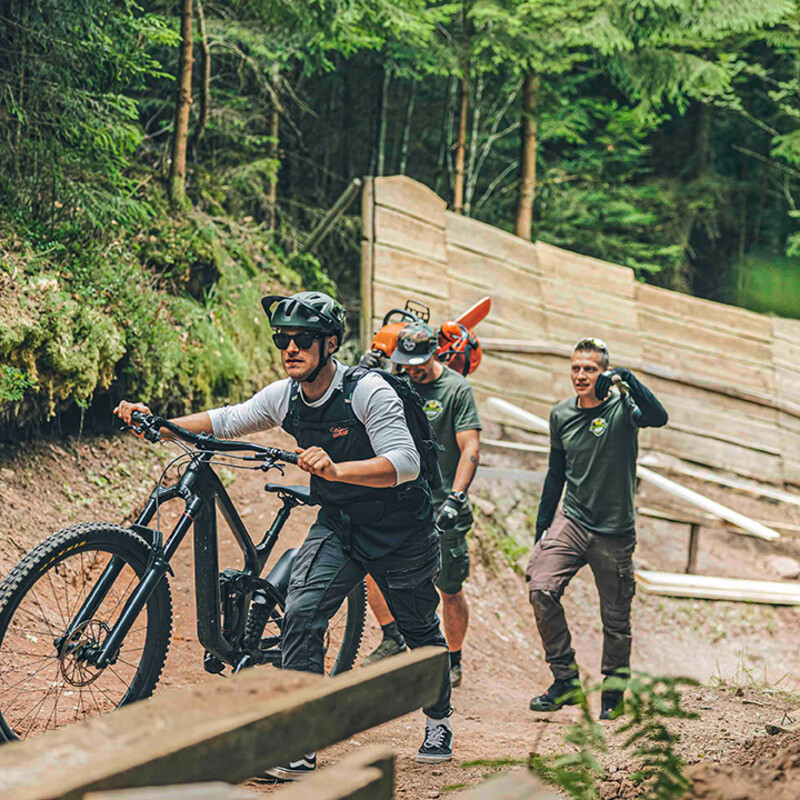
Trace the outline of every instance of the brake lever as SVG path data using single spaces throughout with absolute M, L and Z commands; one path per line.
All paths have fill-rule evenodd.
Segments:
M 274 463 L 267 464 L 265 463 L 261 465 L 260 469 L 265 472 L 267 472 L 272 469 L 276 469 L 280 472 L 281 476 L 285 476 L 285 464 L 278 463 L 272 462 Z

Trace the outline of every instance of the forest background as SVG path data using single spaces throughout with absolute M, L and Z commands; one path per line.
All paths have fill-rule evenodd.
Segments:
M 334 290 L 355 311 L 358 301 L 359 217 L 345 215 L 313 254 L 302 248 L 308 233 L 355 177 L 401 173 L 423 182 L 447 200 L 453 210 L 528 237 L 631 267 L 643 281 L 758 310 L 800 317 L 800 14 L 789 0 L 462 0 L 174 0 L 0 0 L 0 438 L 17 439 L 51 428 L 81 429 L 86 420 L 109 420 L 115 397 L 137 397 L 170 414 L 246 396 L 273 373 L 277 360 L 257 301 L 266 286 Z

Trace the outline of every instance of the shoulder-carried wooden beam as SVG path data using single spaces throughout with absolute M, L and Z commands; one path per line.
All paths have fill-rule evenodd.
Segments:
M 435 701 L 448 663 L 445 649 L 423 648 L 329 679 L 303 673 L 256 668 L 226 680 L 216 680 L 152 698 L 104 716 L 53 731 L 30 741 L 0 747 L 0 784 L 4 789 L 3 800 L 77 800 L 93 790 L 221 780 L 236 783 L 275 765 L 319 749 Z M 54 765 L 71 765 L 68 771 Z

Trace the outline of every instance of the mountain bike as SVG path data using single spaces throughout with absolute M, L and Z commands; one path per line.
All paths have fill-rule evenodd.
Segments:
M 214 466 L 220 464 L 267 471 L 298 463 L 295 453 L 247 442 L 219 440 L 207 434 L 194 434 L 162 418 L 136 411 L 132 420 L 134 433 L 154 443 L 161 440 L 164 428 L 183 452 L 166 467 L 136 522 L 128 527 L 109 523 L 82 523 L 53 534 L 23 557 L 0 585 L 0 742 L 23 739 L 151 696 L 164 668 L 172 630 L 172 603 L 168 575 L 174 575 L 170 562 L 189 531 L 193 528 L 198 640 L 205 649 L 204 668 L 213 674 L 266 664 L 280 666 L 282 621 L 290 574 L 298 549 L 284 551 L 265 578 L 260 576 L 291 512 L 297 506 L 315 504 L 308 487 L 267 483 L 265 491 L 276 493 L 283 503 L 259 544 L 250 537 Z M 362 581 L 349 595 L 330 623 L 326 638 L 326 669 L 331 675 L 353 667 L 364 628 L 366 591 Z M 242 569 L 218 569 L 217 511 L 229 526 L 244 558 Z M 181 500 L 185 508 L 165 542 L 159 521 L 164 504 Z M 179 472 L 173 485 L 163 485 L 170 466 Z

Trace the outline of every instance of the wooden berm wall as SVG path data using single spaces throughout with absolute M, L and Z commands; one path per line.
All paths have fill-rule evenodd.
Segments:
M 800 321 L 771 317 L 639 283 L 630 269 L 586 257 L 541 242 L 531 243 L 486 224 L 446 211 L 446 202 L 425 186 L 402 176 L 366 180 L 363 197 L 362 286 L 362 341 L 366 345 L 387 311 L 413 297 L 430 305 L 434 324 L 454 317 L 484 295 L 492 296 L 492 314 L 477 328 L 485 351 L 482 366 L 469 378 L 481 402 L 489 395 L 499 395 L 545 418 L 552 404 L 572 394 L 567 361 L 572 346 L 580 337 L 599 336 L 609 344 L 613 364 L 637 369 L 669 410 L 670 423 L 665 429 L 646 431 L 641 444 L 694 462 L 764 480 L 800 484 L 800 374 Z

